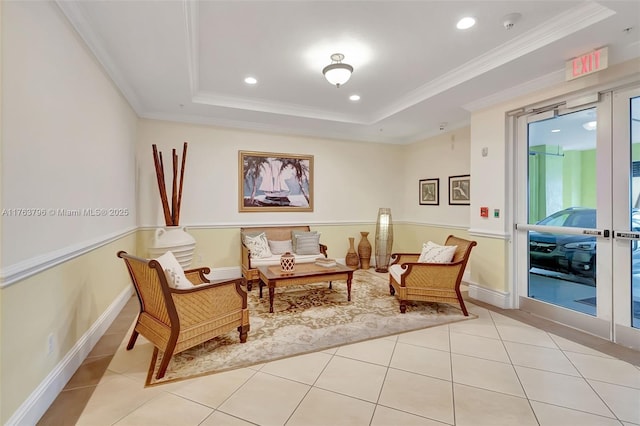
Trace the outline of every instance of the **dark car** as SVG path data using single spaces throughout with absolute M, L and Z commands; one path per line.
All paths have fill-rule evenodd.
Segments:
M 596 266 L 596 237 L 587 235 L 564 235 L 531 231 L 529 236 L 530 254 L 530 267 L 576 275 L 594 279 Z M 538 222 L 537 225 L 585 228 L 596 228 L 596 210 L 591 208 L 571 207 L 557 212 Z M 632 228 L 635 233 L 640 229 L 640 210 L 634 209 L 632 216 L 633 224 Z M 634 251 L 634 268 L 640 266 L 635 260 L 640 259 Z

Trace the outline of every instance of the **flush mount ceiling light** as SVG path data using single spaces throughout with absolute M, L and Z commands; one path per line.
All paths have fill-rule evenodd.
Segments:
M 331 55 L 332 63 L 324 68 L 322 72 L 325 77 L 330 84 L 334 85 L 338 88 L 349 80 L 350 76 L 353 71 L 353 67 L 351 65 L 341 62 L 344 58 L 344 54 L 336 53 Z
M 257 79 L 253 77 L 246 77 L 244 80 L 245 83 L 251 85 L 255 85 L 257 83 Z

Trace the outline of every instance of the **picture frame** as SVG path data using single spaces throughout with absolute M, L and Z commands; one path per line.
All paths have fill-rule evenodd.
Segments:
M 439 178 L 431 178 L 429 179 L 423 179 L 419 180 L 419 205 L 439 205 Z
M 246 151 L 238 151 L 238 174 L 239 212 L 312 212 L 314 207 L 313 192 L 313 183 L 314 157 L 310 155 Z
M 470 205 L 470 175 L 459 175 L 457 176 L 449 176 L 449 205 Z

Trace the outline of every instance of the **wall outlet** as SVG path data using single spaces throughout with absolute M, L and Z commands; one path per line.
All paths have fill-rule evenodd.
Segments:
M 55 339 L 53 333 L 50 333 L 47 338 L 47 355 L 51 355 L 53 352 L 55 348 Z

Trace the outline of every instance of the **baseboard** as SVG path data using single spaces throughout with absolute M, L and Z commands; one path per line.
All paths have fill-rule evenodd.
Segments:
M 469 297 L 503 309 L 509 309 L 513 308 L 510 293 L 507 293 L 496 290 L 486 288 L 474 283 L 468 283 L 468 291 Z
M 129 286 L 120 293 L 114 301 L 76 343 L 71 349 L 13 414 L 5 425 L 35 425 L 44 414 L 85 359 L 99 340 L 119 314 L 132 295 L 132 288 Z

